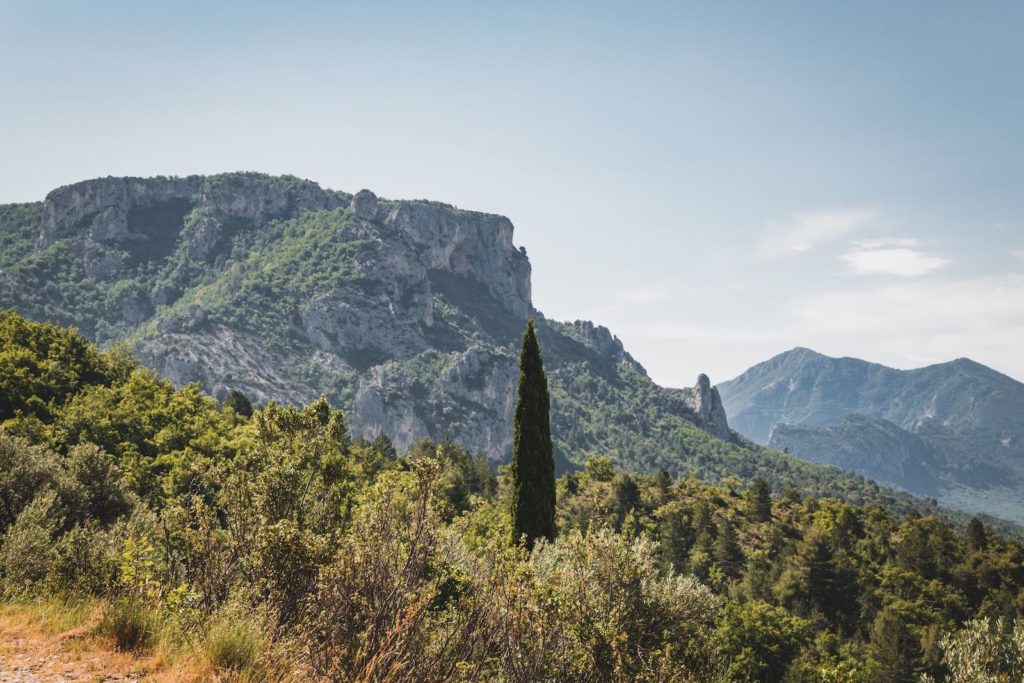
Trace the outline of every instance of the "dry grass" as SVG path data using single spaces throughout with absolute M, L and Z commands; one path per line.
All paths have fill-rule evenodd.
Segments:
M 312 679 L 294 654 L 300 646 L 249 642 L 259 634 L 250 632 L 243 623 L 236 629 L 226 629 L 222 626 L 194 648 L 162 632 L 154 633 L 148 648 L 135 651 L 120 650 L 113 635 L 105 635 L 99 627 L 110 606 L 98 601 L 40 601 L 0 604 L 0 671 L 22 671 L 26 680 L 67 680 L 96 681 L 138 680 L 159 683 L 197 683 L 204 681 L 223 683 L 255 683 L 259 681 L 274 683 L 309 683 Z
M 0 604 L 0 626 L 7 629 L 14 628 L 51 636 L 82 628 L 94 621 L 99 609 L 99 602 L 91 600 L 35 600 L 31 601 L 6 603 Z

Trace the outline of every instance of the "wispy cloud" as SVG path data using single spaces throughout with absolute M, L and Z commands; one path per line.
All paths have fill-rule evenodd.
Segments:
M 882 280 L 863 287 L 806 292 L 762 308 L 770 313 L 770 320 L 741 317 L 703 322 L 663 322 L 631 329 L 629 349 L 639 358 L 646 361 L 643 351 L 671 354 L 671 362 L 648 364 L 653 376 L 676 387 L 692 383 L 691 368 L 707 372 L 716 382 L 733 377 L 749 366 L 787 348 L 805 346 L 833 356 L 849 355 L 902 368 L 917 367 L 967 356 L 1024 381 L 1024 359 L 1017 350 L 1024 347 L 1024 272 L 995 275 L 952 279 L 936 278 Z M 679 358 L 699 360 L 683 370 Z
M 1011 252 L 1013 256 L 1022 260 L 1024 260 L 1024 249 L 1019 249 L 1012 252 Z
M 809 251 L 819 245 L 840 238 L 856 229 L 872 217 L 874 212 L 864 209 L 851 210 L 806 212 L 794 214 L 784 220 L 769 221 L 768 233 L 758 247 L 755 256 L 758 260 L 772 260 L 794 256 Z
M 906 248 L 915 248 L 921 245 L 920 240 L 912 238 L 882 237 L 884 238 L 878 238 L 863 240 L 857 240 L 852 243 L 860 249 Z
M 904 277 L 915 277 L 924 275 L 944 267 L 951 262 L 947 259 L 922 251 L 918 240 L 910 238 L 879 238 L 854 242 L 852 250 L 839 256 L 855 273 L 866 275 L 882 274 Z
M 821 350 L 836 349 L 906 368 L 967 355 L 1024 379 L 1024 364 L 1016 350 L 1024 344 L 1024 310 L 1019 303 L 1024 297 L 1024 274 L 1011 273 L 963 279 L 899 281 L 866 290 L 809 293 L 789 304 L 789 324 L 804 337 L 804 343 Z

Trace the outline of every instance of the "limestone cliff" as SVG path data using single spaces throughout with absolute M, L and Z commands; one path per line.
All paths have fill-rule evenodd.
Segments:
M 712 387 L 708 376 L 702 373 L 698 377 L 696 385 L 690 390 L 690 394 L 686 401 L 687 406 L 692 410 L 700 424 L 707 430 L 723 439 L 731 439 L 731 433 L 724 408 L 717 387 Z
M 704 375 L 691 391 L 658 388 L 608 329 L 583 320 L 567 324 L 547 320 L 532 304 L 529 259 L 514 243 L 510 219 L 427 201 L 386 200 L 365 189 L 350 196 L 298 178 L 241 173 L 181 178 L 104 178 L 62 187 L 17 214 L 36 225 L 8 226 L 12 232 L 33 230 L 30 253 L 9 255 L 3 265 L 0 305 L 14 307 L 32 317 L 76 325 L 103 344 L 127 339 L 140 359 L 179 385 L 195 380 L 217 397 L 238 388 L 257 401 L 307 402 L 322 393 L 345 409 L 354 435 L 370 438 L 386 432 L 402 450 L 420 436 L 450 437 L 500 460 L 510 455 L 519 339 L 528 316 L 535 316 L 552 390 L 557 453 L 563 467 L 597 453 L 677 469 L 677 458 L 709 435 L 733 441 L 717 392 Z M 677 444 L 665 444 L 661 434 L 676 434 Z

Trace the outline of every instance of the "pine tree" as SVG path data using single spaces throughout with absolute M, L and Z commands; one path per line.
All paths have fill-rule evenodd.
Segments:
M 224 405 L 232 409 L 236 414 L 247 418 L 253 416 L 253 406 L 247 397 L 240 391 L 236 389 L 232 389 L 224 401 Z
M 726 519 L 721 525 L 719 535 L 714 544 L 713 555 L 715 562 L 727 577 L 736 578 L 741 572 L 743 566 L 744 558 L 736 530 L 730 520 Z
M 855 619 L 858 606 L 858 588 L 855 572 L 844 556 L 837 556 L 827 535 L 818 527 L 813 527 L 807 534 L 792 559 L 794 571 L 786 577 L 779 591 L 785 603 L 793 610 L 806 616 L 818 611 L 834 625 L 844 628 Z
M 511 470 L 513 489 L 511 508 L 513 528 L 513 542 L 517 543 L 525 536 L 526 549 L 532 549 L 537 538 L 555 539 L 555 504 L 556 500 L 553 452 L 550 428 L 550 405 L 547 384 L 533 322 L 531 318 L 524 333 L 520 358 L 520 372 L 515 417 L 514 449 Z
M 749 513 L 754 520 L 762 522 L 770 521 L 772 517 L 772 507 L 770 494 L 770 490 L 766 481 L 761 478 L 756 478 L 748 494 Z
M 973 517 L 969 523 L 967 529 L 967 534 L 968 546 L 971 551 L 983 551 L 987 549 L 987 534 L 984 524 L 977 517 Z
M 661 555 L 666 565 L 670 565 L 680 572 L 684 570 L 686 566 L 690 549 L 694 541 L 694 532 L 689 517 L 678 502 L 673 502 L 662 508 L 664 512 L 661 520 L 659 538 L 659 547 Z
M 888 606 L 879 613 L 870 628 L 870 652 L 878 667 L 877 680 L 886 683 L 912 683 L 917 680 L 920 672 L 922 652 L 920 642 L 908 626 L 906 618 Z

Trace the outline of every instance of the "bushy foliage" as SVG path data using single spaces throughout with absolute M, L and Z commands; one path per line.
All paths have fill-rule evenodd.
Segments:
M 38 494 L 17 516 L 13 524 L 6 530 L 0 550 L 0 572 L 6 592 L 15 594 L 28 590 L 45 579 L 55 555 L 54 540 L 62 520 L 57 515 L 56 494 L 50 490 Z
M 726 679 L 736 681 L 777 681 L 782 679 L 790 664 L 809 640 L 810 626 L 806 621 L 794 616 L 782 608 L 756 600 L 744 603 L 735 602 L 728 605 L 714 634 L 715 640 L 721 647 L 728 660 Z
M 106 604 L 99 631 L 123 649 L 147 648 L 169 628 L 200 648 L 213 670 L 260 677 L 277 646 L 290 646 L 299 665 L 331 680 L 571 681 L 898 681 L 925 675 L 937 680 L 1012 680 L 1020 675 L 1021 630 L 1007 627 L 1024 613 L 1024 545 L 974 521 L 964 533 L 946 519 L 795 494 L 773 497 L 767 484 L 728 477 L 717 487 L 697 479 L 625 472 L 601 456 L 558 481 L 557 540 L 539 540 L 532 553 L 510 543 L 512 486 L 507 471 L 496 477 L 486 459 L 449 442 L 420 441 L 400 455 L 387 438 L 350 441 L 343 415 L 322 398 L 301 409 L 269 403 L 248 416 L 203 396 L 195 386 L 177 390 L 154 375 L 87 346 L 59 360 L 121 368 L 108 374 L 55 369 L 51 376 L 84 380 L 36 381 L 54 344 L 37 340 L 63 331 L 25 322 L 27 343 L 8 355 L 28 354 L 26 382 L 48 392 L 45 402 L 15 392 L 7 395 L 9 418 L 0 429 L 0 589 L 6 600 L 41 594 L 101 596 Z
M 70 398 L 88 386 L 107 384 L 121 380 L 133 364 L 121 353 L 102 353 L 73 329 L 65 329 L 55 325 L 29 322 L 11 311 L 0 312 L 0 424 L 15 417 L 47 419 Z
M 1004 681 L 1024 680 L 1024 627 L 1019 623 L 1011 628 L 1001 620 L 993 621 L 987 618 L 969 621 L 961 630 L 947 636 L 942 642 L 946 663 L 950 672 L 948 683 L 1000 683 Z

